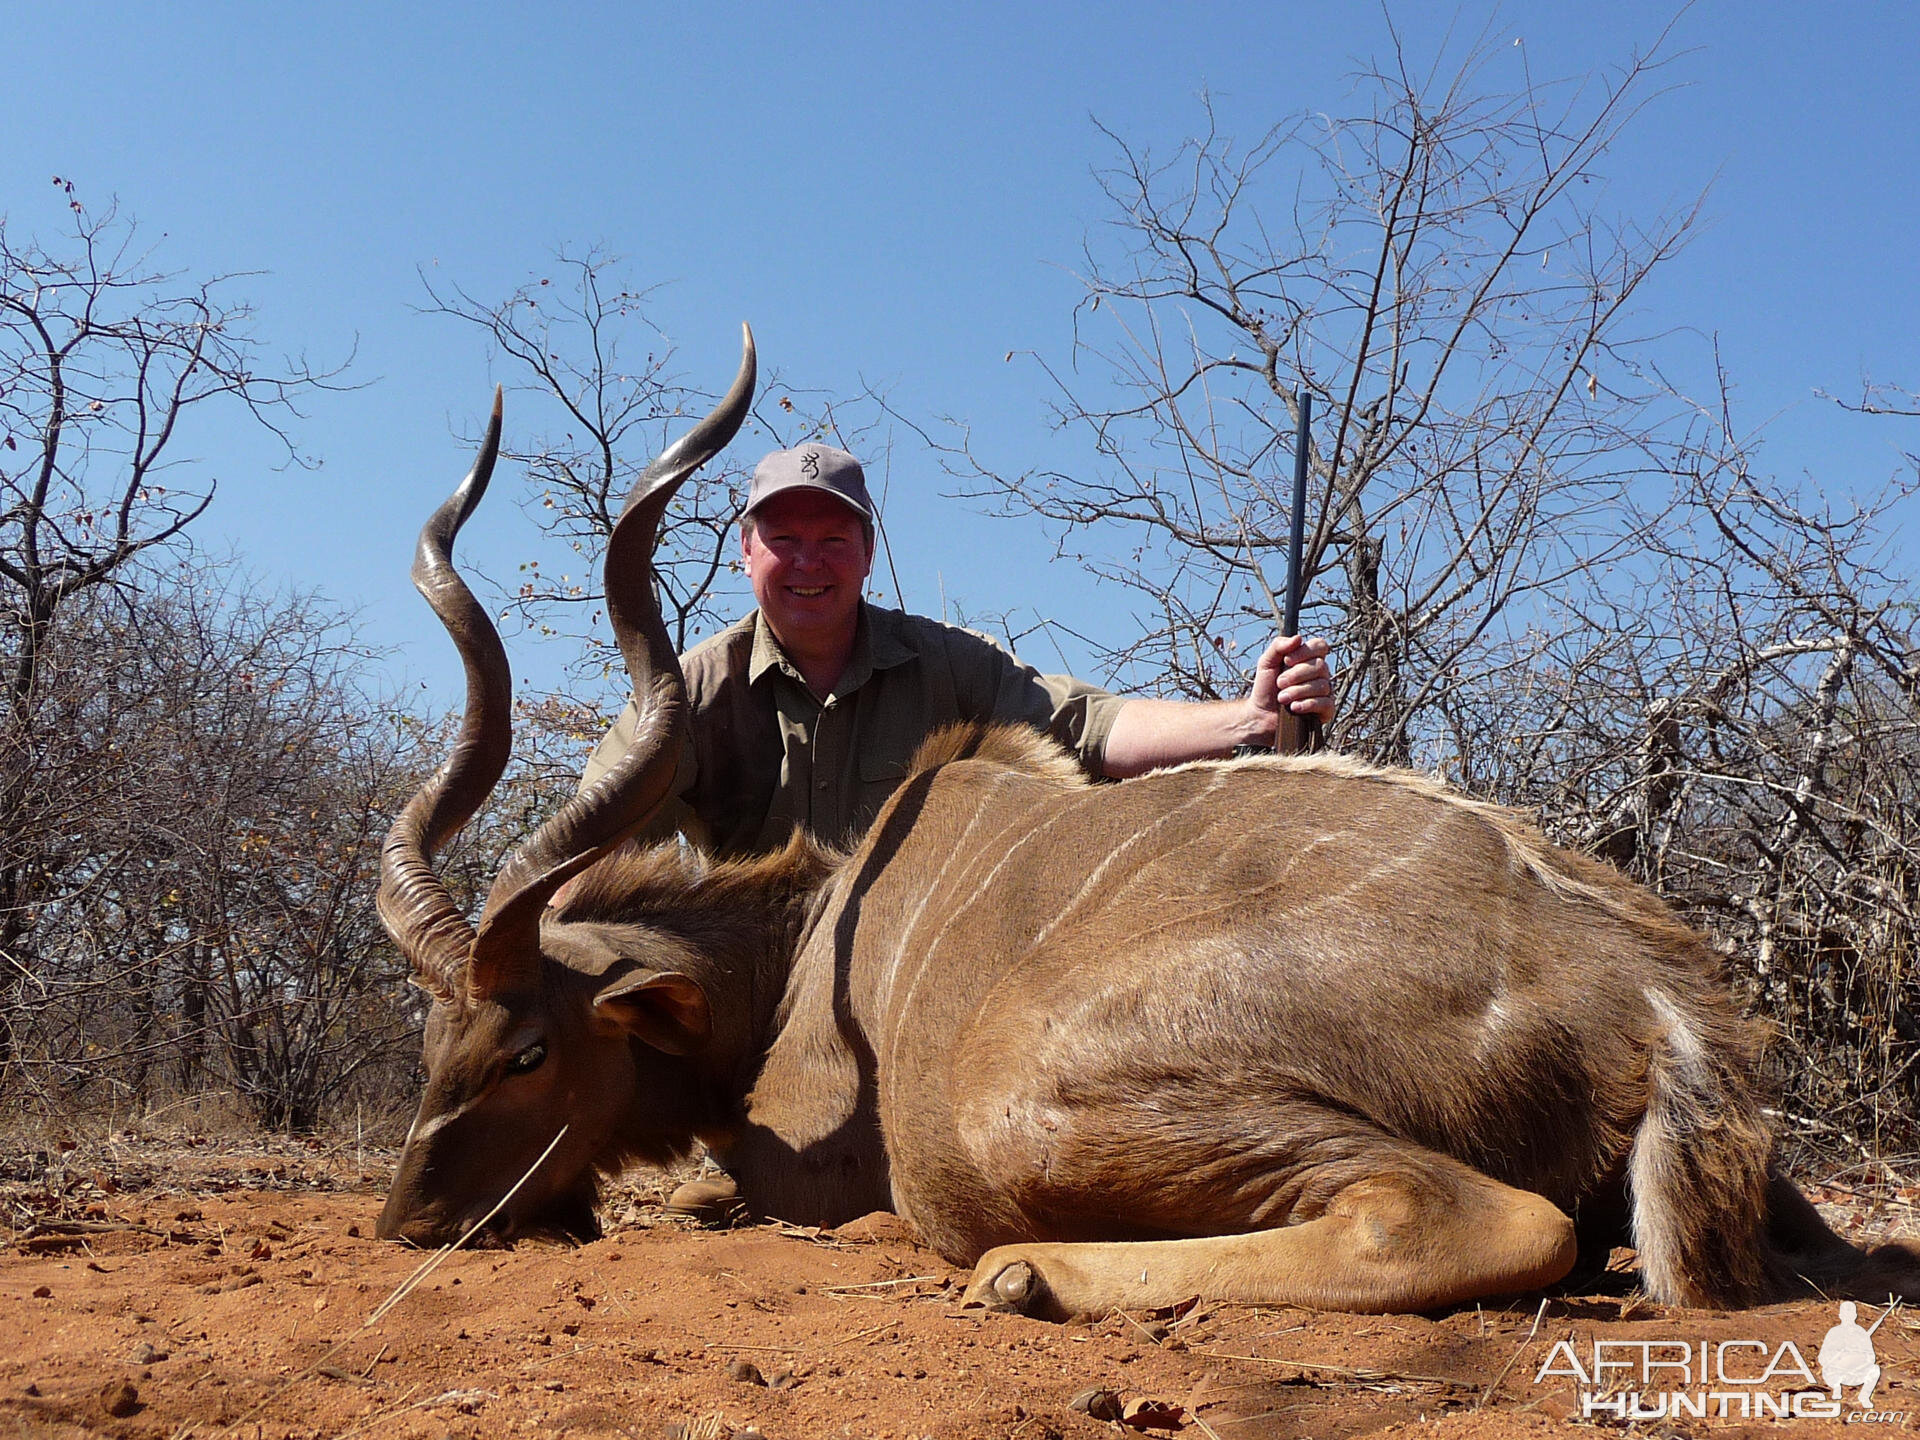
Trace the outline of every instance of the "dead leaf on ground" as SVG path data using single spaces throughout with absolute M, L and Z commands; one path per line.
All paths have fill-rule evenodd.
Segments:
M 1184 1427 L 1186 1412 L 1182 1406 L 1166 1401 L 1138 1397 L 1125 1403 L 1118 1422 L 1129 1428 L 1139 1430 L 1177 1430 Z

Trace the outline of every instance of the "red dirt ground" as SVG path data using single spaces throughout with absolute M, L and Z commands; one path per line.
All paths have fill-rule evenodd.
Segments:
M 1559 1341 L 1570 1338 L 1584 1367 L 1595 1340 L 1688 1343 L 1755 1340 L 1776 1358 L 1788 1340 L 1812 1370 L 1835 1308 L 1814 1302 L 1739 1314 L 1666 1310 L 1634 1295 L 1630 1275 L 1608 1275 L 1604 1293 L 1529 1299 L 1435 1316 L 1358 1317 L 1285 1308 L 1194 1307 L 1183 1314 L 1119 1315 L 1058 1326 L 959 1308 L 960 1275 L 885 1216 L 826 1233 L 775 1227 L 698 1232 L 659 1216 L 659 1177 L 614 1197 L 605 1239 L 583 1247 L 456 1253 L 376 1325 L 364 1322 L 423 1257 L 371 1238 L 392 1153 L 261 1142 L 240 1146 L 121 1138 L 6 1149 L 0 1195 L 9 1240 L 0 1268 L 7 1341 L 0 1350 L 0 1436 L 423 1437 L 543 1436 L 905 1440 L 1028 1440 L 1178 1434 L 1188 1437 L 1551 1436 L 1581 1422 L 1577 1379 L 1537 1375 Z M 1708 1401 L 1709 1417 L 1626 1422 L 1605 1409 L 1586 1424 L 1652 1436 L 1755 1433 L 1870 1436 L 1910 1428 L 1920 1408 L 1920 1321 L 1900 1308 L 1873 1335 L 1883 1374 L 1869 1430 L 1849 1389 L 1840 1419 L 1740 1420 L 1750 1390 L 1809 1389 L 1799 1376 L 1741 1386 L 1770 1362 L 1751 1348 L 1730 1350 L 1728 1401 Z M 1862 1235 L 1913 1222 L 1911 1196 L 1874 1208 L 1853 1201 L 1838 1218 Z M 1127 1424 L 1085 1413 L 1137 1401 L 1157 1402 Z

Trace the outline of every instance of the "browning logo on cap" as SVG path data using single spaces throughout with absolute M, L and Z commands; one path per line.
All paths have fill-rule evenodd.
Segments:
M 776 451 L 763 458 L 755 468 L 745 510 L 749 512 L 772 496 L 797 487 L 826 492 L 858 512 L 863 520 L 872 520 L 873 508 L 866 489 L 864 474 L 858 460 L 847 452 L 823 443 L 811 442 L 792 449 Z

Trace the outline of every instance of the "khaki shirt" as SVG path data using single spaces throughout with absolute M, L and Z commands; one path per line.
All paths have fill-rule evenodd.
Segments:
M 852 660 L 831 697 L 817 699 L 756 611 L 682 656 L 691 714 L 691 742 L 681 757 L 673 797 L 643 834 L 661 840 L 678 830 L 703 849 L 718 855 L 746 855 L 781 847 L 797 825 L 830 844 L 856 839 L 906 775 L 908 762 L 930 731 L 956 721 L 1024 722 L 1052 734 L 1098 777 L 1114 716 L 1126 700 L 1067 676 L 1042 676 L 982 634 L 863 602 Z M 631 743 L 636 716 L 632 701 L 590 758 L 581 784 L 589 784 L 620 760 Z

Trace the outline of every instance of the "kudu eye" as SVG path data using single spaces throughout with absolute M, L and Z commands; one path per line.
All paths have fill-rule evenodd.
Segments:
M 537 1069 L 547 1059 L 547 1049 L 543 1042 L 535 1042 L 516 1054 L 507 1066 L 508 1073 L 516 1075 L 527 1074 Z

